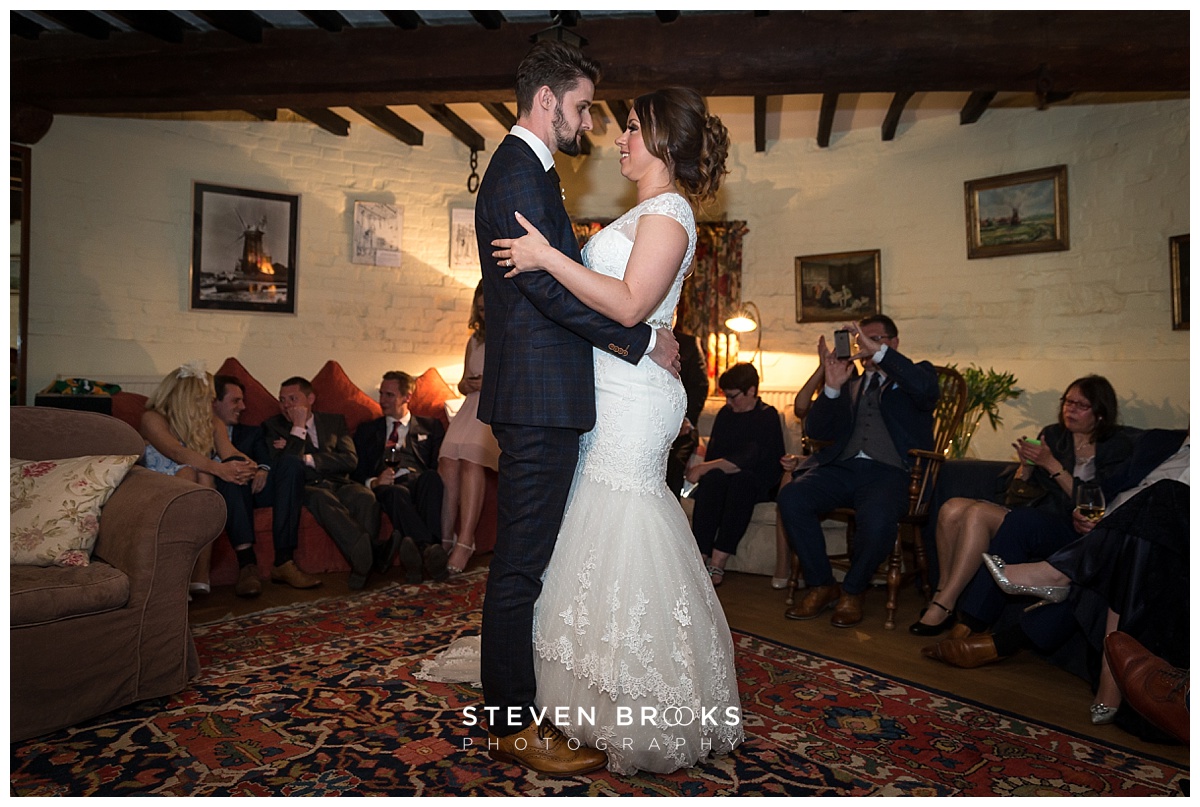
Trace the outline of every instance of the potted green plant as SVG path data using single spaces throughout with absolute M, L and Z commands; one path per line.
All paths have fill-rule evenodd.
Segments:
M 1002 402 L 1019 397 L 1023 391 L 1016 386 L 1016 377 L 1010 373 L 1000 373 L 991 368 L 984 370 L 972 364 L 960 371 L 967 386 L 966 407 L 962 421 L 951 438 L 948 453 L 950 459 L 964 458 L 971 439 L 978 428 L 985 414 L 994 431 L 1002 422 L 998 407 Z

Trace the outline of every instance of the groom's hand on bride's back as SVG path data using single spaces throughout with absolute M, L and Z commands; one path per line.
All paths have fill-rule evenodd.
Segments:
M 679 378 L 681 365 L 679 357 L 679 344 L 670 328 L 657 328 L 656 333 L 656 343 L 654 348 L 648 355 L 652 361 L 669 370 L 675 378 Z

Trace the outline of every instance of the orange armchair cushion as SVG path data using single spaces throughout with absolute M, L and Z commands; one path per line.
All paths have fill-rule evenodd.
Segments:
M 317 411 L 342 414 L 345 419 L 351 435 L 361 423 L 382 417 L 382 410 L 378 403 L 363 392 L 350 380 L 338 362 L 330 359 L 311 381 L 316 399 L 314 406 Z
M 281 412 L 278 398 L 253 377 L 235 357 L 228 357 L 214 375 L 232 375 L 243 384 L 245 391 L 244 397 L 246 408 L 240 419 L 241 425 L 258 426 L 267 419 Z

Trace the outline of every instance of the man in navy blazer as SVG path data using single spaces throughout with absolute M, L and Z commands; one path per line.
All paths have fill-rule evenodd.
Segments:
M 523 273 L 510 280 L 492 256 L 492 241 L 526 234 L 513 215 L 519 210 L 559 251 L 581 263 L 580 251 L 564 206 L 552 153 L 579 154 L 581 134 L 591 128 L 590 108 L 599 67 L 577 50 L 558 42 L 539 42 L 523 60 L 517 74 L 518 121 L 492 157 L 480 187 L 476 207 L 476 227 L 488 323 L 478 417 L 490 425 L 501 449 L 498 485 L 497 537 L 483 606 L 482 675 L 492 757 L 552 774 L 585 772 L 605 766 L 605 754 L 585 747 L 573 749 L 549 720 L 538 726 L 532 717 L 536 690 L 532 641 L 533 608 L 541 589 L 541 578 L 553 550 L 578 457 L 578 438 L 595 424 L 593 346 L 636 364 L 644 355 L 677 373 L 677 345 L 668 328 L 655 332 L 645 323 L 628 329 L 590 310 L 546 272 Z
M 408 584 L 419 584 L 424 576 L 439 582 L 447 577 L 447 554 L 441 543 L 441 521 L 444 486 L 437 472 L 438 455 L 445 433 L 442 423 L 436 419 L 415 416 L 407 406 L 416 382 L 411 375 L 399 370 L 384 373 L 378 392 L 383 417 L 359 424 L 353 437 L 359 464 L 352 476 L 356 481 L 370 488 L 395 529 L 388 549 L 377 554 L 376 572 L 388 571 L 398 551 Z M 385 447 L 393 444 L 401 449 L 400 465 L 394 469 L 384 466 Z
M 784 614 L 789 619 L 812 619 L 834 604 L 833 626 L 848 627 L 861 622 L 864 596 L 872 577 L 894 545 L 898 521 L 907 509 L 910 462 L 909 449 L 933 449 L 933 416 L 940 394 L 937 373 L 929 362 L 915 363 L 899 352 L 898 330 L 889 316 L 872 315 L 849 327 L 856 332 L 859 351 L 853 358 L 863 358 L 864 375 L 857 378 L 852 360 L 838 360 L 826 347 L 822 336 L 818 348 L 825 371 L 825 389 L 813 404 L 806 421 L 806 431 L 813 439 L 830 443 L 813 457 L 818 466 L 785 485 L 778 497 L 780 516 L 791 547 L 799 557 L 808 591 L 799 603 Z M 855 546 L 850 568 L 840 587 L 834 580 L 820 521 L 825 512 L 852 505 L 856 514 Z

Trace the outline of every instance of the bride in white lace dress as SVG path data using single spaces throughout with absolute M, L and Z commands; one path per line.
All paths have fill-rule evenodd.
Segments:
M 606 352 L 594 350 L 598 422 L 581 440 L 581 453 L 562 526 L 535 610 L 537 702 L 568 736 L 607 752 L 609 770 L 626 775 L 641 769 L 665 774 L 734 748 L 743 738 L 731 635 L 683 511 L 665 484 L 666 456 L 683 420 L 685 393 L 679 380 L 648 359 L 633 366 Z M 668 329 L 697 244 L 693 209 L 679 190 L 700 201 L 713 197 L 723 173 L 728 140 L 724 125 L 705 111 L 703 100 L 695 91 L 674 88 L 640 96 L 629 116 L 627 130 L 617 139 L 623 175 L 637 184 L 639 204 L 590 239 L 583 252 L 586 269 L 557 252 L 521 218 L 530 234 L 520 239 L 495 241 L 495 256 L 516 272 L 545 269 L 590 307 L 626 325 L 640 321 Z

